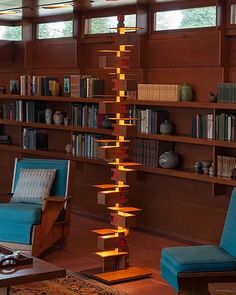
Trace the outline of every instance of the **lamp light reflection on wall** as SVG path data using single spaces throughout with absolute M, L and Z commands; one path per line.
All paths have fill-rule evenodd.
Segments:
M 41 6 L 41 8 L 46 9 L 64 9 L 71 8 L 72 6 L 72 4 L 66 3 L 62 4 L 54 4 L 45 6 Z

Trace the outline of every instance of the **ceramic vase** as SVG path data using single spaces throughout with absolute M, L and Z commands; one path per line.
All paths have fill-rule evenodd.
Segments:
M 56 111 L 53 116 L 54 123 L 57 125 L 59 125 L 63 124 L 63 121 L 64 117 L 61 111 Z
M 52 122 L 52 110 L 50 108 L 46 108 L 48 109 L 45 109 L 45 123 L 47 124 L 51 124 Z
M 173 123 L 169 122 L 171 121 L 165 120 L 165 122 L 163 122 L 160 126 L 160 133 L 163 134 L 167 134 L 165 135 L 172 134 L 174 130 L 174 126 Z
M 181 88 L 180 93 L 180 97 L 181 101 L 192 101 L 193 97 L 193 89 L 191 85 L 190 85 L 186 82 L 184 82 L 183 86 Z
M 175 153 L 172 151 L 167 151 L 169 152 L 164 152 L 159 158 L 159 165 L 163 168 L 174 168 L 178 166 L 179 162 L 179 156 Z

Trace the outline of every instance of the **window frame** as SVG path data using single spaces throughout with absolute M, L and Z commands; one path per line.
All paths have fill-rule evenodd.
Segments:
M 173 3 L 166 4 L 168 3 L 161 3 L 153 6 L 151 10 L 151 15 L 150 19 L 151 23 L 151 33 L 154 34 L 163 34 L 187 32 L 195 31 L 199 31 L 204 30 L 202 31 L 211 30 L 216 30 L 218 26 L 218 8 L 215 2 L 215 1 L 210 0 L 206 1 L 202 0 L 204 1 L 199 2 L 198 5 L 194 5 L 191 3 L 187 5 L 183 3 L 176 5 L 178 4 L 171 2 Z M 206 7 L 210 7 L 208 6 L 215 6 L 216 8 L 216 26 L 189 28 L 183 28 L 164 30 L 155 30 L 155 16 L 156 12 L 161 12 L 177 10 L 190 9 Z
M 67 39 L 73 38 L 74 36 L 75 30 L 74 25 L 74 21 L 71 17 L 70 19 L 58 19 L 54 20 L 52 19 L 49 21 L 45 21 L 44 19 L 39 21 L 35 23 L 35 40 L 39 41 L 50 40 Z M 71 22 L 72 24 L 72 35 L 70 36 L 54 37 L 56 38 L 50 37 L 52 38 L 40 38 L 38 37 L 39 31 L 39 25 L 42 24 L 58 23 L 61 22 Z

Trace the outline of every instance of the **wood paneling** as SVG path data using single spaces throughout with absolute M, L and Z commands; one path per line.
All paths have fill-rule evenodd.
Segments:
M 169 38 L 169 36 L 166 38 L 158 38 L 149 40 L 149 47 L 148 64 L 149 68 L 158 67 L 176 67 L 199 66 L 219 66 L 219 39 L 218 32 L 213 31 L 207 34 L 201 34 L 201 30 L 197 35 L 195 34 L 186 37 L 181 34 L 174 37 Z
M 32 48 L 32 69 L 49 69 L 53 68 L 60 69 L 77 68 L 77 59 L 79 58 L 77 55 L 77 44 L 76 40 L 70 39 L 69 38 L 64 40 L 49 40 L 51 41 L 43 40 L 33 41 Z

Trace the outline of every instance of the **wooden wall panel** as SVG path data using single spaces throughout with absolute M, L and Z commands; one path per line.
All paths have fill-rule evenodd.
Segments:
M 219 66 L 219 38 L 218 33 L 213 31 L 211 34 L 201 34 L 201 32 L 185 37 L 183 35 L 164 38 L 157 38 L 149 40 L 149 44 L 148 65 L 149 68 L 158 67 L 176 67 L 199 66 Z
M 231 67 L 235 67 L 236 65 L 236 36 L 230 36 L 232 37 L 228 37 L 228 66 Z
M 184 68 L 180 67 L 181 68 L 149 68 L 148 73 L 148 83 L 153 83 L 182 84 L 186 81 L 191 84 L 194 88 L 195 92 L 195 98 L 199 101 L 208 101 L 208 95 L 210 91 L 216 93 L 217 83 L 222 82 L 223 72 L 223 68 L 217 67 L 188 67 Z
M 217 198 L 211 196 L 211 185 L 202 182 L 190 181 L 173 177 L 169 177 L 153 174 L 145 174 L 138 172 L 138 181 L 131 183 L 131 188 L 129 197 L 131 201 L 132 205 L 138 206 L 143 209 L 138 215 L 137 221 L 143 227 L 154 232 L 160 232 L 168 235 L 198 242 L 218 242 L 220 237 L 225 217 L 225 213 L 228 203 L 228 198 L 222 197 Z
M 77 58 L 78 60 L 77 51 L 77 44 L 76 40 L 70 39 L 64 40 L 51 40 L 49 41 L 45 40 L 37 41 L 33 41 L 32 48 L 32 69 L 47 69 L 54 68 L 58 69 L 71 68 L 77 68 Z

